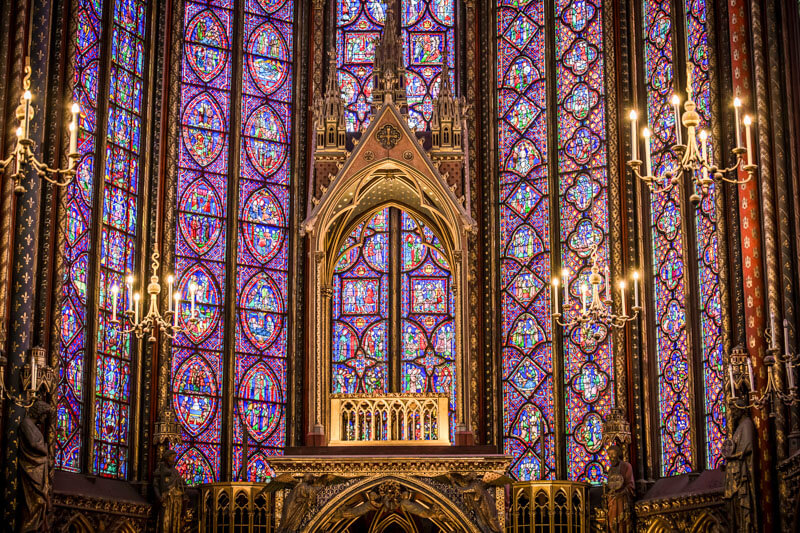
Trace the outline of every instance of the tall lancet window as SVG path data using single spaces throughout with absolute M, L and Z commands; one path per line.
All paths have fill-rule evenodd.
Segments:
M 438 93 L 439 80 L 443 64 L 447 62 L 453 78 L 455 70 L 455 0 L 336 0 L 336 26 L 337 60 L 339 87 L 346 104 L 345 117 L 348 131 L 355 131 L 367 126 L 372 96 L 372 72 L 375 50 L 375 40 L 380 36 L 386 17 L 387 7 L 391 1 L 396 13 L 401 12 L 400 22 L 404 47 L 404 62 L 406 69 L 406 90 L 409 107 L 409 123 L 412 128 L 423 130 L 429 128 L 433 109 L 433 99 Z
M 712 185 L 708 194 L 697 208 L 690 206 L 688 212 L 693 214 L 695 244 L 685 243 L 686 232 L 682 226 L 686 222 L 681 213 L 681 191 L 678 186 L 667 192 L 650 194 L 650 200 L 655 322 L 656 326 L 656 357 L 658 364 L 658 417 L 660 424 L 662 475 L 676 475 L 702 467 L 694 451 L 698 445 L 704 447 L 707 468 L 719 467 L 721 460 L 721 445 L 724 439 L 725 415 L 723 397 L 721 319 L 716 224 L 716 188 Z M 690 66 L 693 95 L 701 117 L 700 129 L 709 130 L 711 125 L 711 97 L 707 16 L 707 5 L 689 1 L 678 11 L 669 1 L 647 0 L 643 4 L 644 56 L 648 122 L 654 127 L 651 143 L 654 173 L 661 173 L 677 164 L 669 149 L 676 142 L 675 115 L 669 100 L 675 91 L 677 77 L 685 87 L 685 74 L 674 70 L 678 54 L 684 54 Z M 691 380 L 700 380 L 703 386 L 702 411 L 694 409 Z M 700 324 L 693 334 L 699 336 L 700 357 L 694 358 L 690 331 L 694 322 Z M 692 428 L 694 411 L 704 419 L 704 434 L 696 435 Z M 691 292 L 696 292 L 697 310 L 688 309 Z M 697 263 L 696 279 L 690 279 L 694 270 L 686 267 Z M 683 32 L 675 32 L 675 24 L 686 24 Z M 675 36 L 680 33 L 687 37 L 682 44 Z
M 149 4 L 139 0 L 108 0 L 112 5 L 106 10 L 103 2 L 81 0 L 75 5 L 74 20 L 73 99 L 81 105 L 79 125 L 79 163 L 76 180 L 67 188 L 67 219 L 65 237 L 60 350 L 61 360 L 56 432 L 56 465 L 64 470 L 92 473 L 108 477 L 126 478 L 128 472 L 133 371 L 131 341 L 111 319 L 111 286 L 123 287 L 126 274 L 135 270 L 142 174 L 141 169 L 146 46 Z
M 177 287 L 185 297 L 179 321 L 189 329 L 173 341 L 171 399 L 182 428 L 183 443 L 176 445 L 178 468 L 191 485 L 226 479 L 264 481 L 272 474 L 268 458 L 281 453 L 285 443 L 285 414 L 287 371 L 288 224 L 292 121 L 294 1 L 290 0 L 245 0 L 243 12 L 234 12 L 232 0 L 209 5 L 188 0 L 185 7 L 181 107 L 181 144 L 179 158 L 176 252 Z M 191 290 L 195 293 L 198 322 L 190 324 Z M 223 453 L 232 454 L 231 472 L 221 472 Z M 232 73 L 241 71 L 241 89 L 232 79 Z M 227 433 L 223 431 L 223 420 L 234 420 Z M 222 397 L 233 397 L 232 406 L 223 405 Z M 233 28 L 244 29 L 240 37 Z
M 604 44 L 602 1 L 594 0 L 579 2 L 563 0 L 534 0 L 530 2 L 497 1 L 497 86 L 498 90 L 502 333 L 503 427 L 505 452 L 513 456 L 511 471 L 520 480 L 548 478 L 564 475 L 571 479 L 596 483 L 603 481 L 606 459 L 602 446 L 602 423 L 614 403 L 612 348 L 608 330 L 576 328 L 555 332 L 551 326 L 551 274 L 568 270 L 564 298 L 569 295 L 567 306 L 580 306 L 581 287 L 588 284 L 592 252 L 596 246 L 600 261 L 608 265 L 608 227 Z M 567 472 L 557 473 L 557 457 L 566 457 Z M 555 14 L 554 26 L 545 26 L 545 16 L 551 8 Z M 554 54 L 554 72 L 547 74 L 547 55 Z M 559 250 L 551 250 L 554 231 Z M 545 77 L 552 76 L 556 82 L 549 88 Z M 558 140 L 556 146 L 548 146 L 548 137 Z M 555 394 L 563 386 L 564 394 Z

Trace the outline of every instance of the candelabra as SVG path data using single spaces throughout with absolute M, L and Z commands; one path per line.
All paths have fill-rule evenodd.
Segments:
M 632 158 L 626 163 L 633 171 L 635 176 L 647 184 L 652 192 L 661 193 L 668 192 L 685 178 L 691 179 L 694 191 L 690 197 L 692 204 L 697 205 L 708 192 L 709 186 L 715 181 L 742 184 L 749 182 L 753 177 L 757 168 L 754 162 L 751 132 L 752 119 L 746 114 L 741 122 L 745 128 L 746 147 L 742 145 L 740 118 L 741 99 L 735 98 L 733 102 L 735 117 L 736 146 L 732 151 L 736 158 L 736 163 L 729 167 L 720 167 L 713 162 L 713 155 L 708 151 L 709 134 L 705 130 L 697 131 L 701 119 L 693 99 L 691 65 L 687 65 L 687 99 L 683 105 L 683 116 L 680 112 L 680 97 L 676 94 L 672 96 L 671 103 L 674 111 L 676 143 L 671 149 L 677 160 L 675 167 L 669 167 L 657 176 L 653 171 L 650 144 L 651 130 L 646 127 L 642 129 L 645 151 L 644 174 L 641 173 L 642 165 L 638 151 L 638 114 L 634 109 L 630 113 Z M 739 167 L 748 174 L 742 181 L 736 177 Z M 681 124 L 686 130 L 686 144 L 683 143 Z M 729 173 L 735 177 L 728 178 Z
M 620 281 L 619 286 L 621 297 L 621 314 L 616 314 L 611 311 L 612 300 L 611 295 L 610 274 L 608 266 L 605 267 L 605 278 L 600 273 L 598 247 L 596 243 L 591 252 L 592 262 L 588 283 L 580 286 L 580 306 L 570 306 L 569 271 L 565 269 L 563 273 L 563 280 L 565 292 L 564 303 L 564 314 L 560 313 L 558 304 L 561 280 L 555 276 L 552 280 L 553 290 L 553 307 L 551 315 L 557 324 L 570 329 L 576 326 L 588 327 L 595 330 L 594 336 L 598 337 L 603 335 L 596 326 L 602 323 L 613 328 L 623 328 L 630 321 L 635 319 L 641 309 L 639 301 L 639 272 L 633 272 L 634 300 L 633 315 L 628 316 L 626 306 L 626 281 Z M 605 298 L 601 297 L 601 285 L 605 282 Z
M 35 143 L 29 136 L 30 124 L 34 115 L 32 103 L 33 96 L 30 89 L 31 66 L 26 65 L 23 81 L 23 93 L 16 111 L 16 116 L 20 123 L 16 131 L 16 144 L 10 156 L 4 160 L 0 160 L 0 171 L 10 167 L 15 186 L 15 193 L 22 194 L 25 190 L 21 183 L 26 165 L 34 169 L 39 177 L 57 186 L 67 186 L 75 176 L 75 172 L 80 155 L 77 151 L 79 106 L 75 103 L 71 107 L 72 119 L 69 126 L 70 136 L 68 159 L 68 166 L 64 169 L 52 168 L 38 159 L 34 153 Z
M 150 297 L 150 306 L 145 316 L 141 317 L 141 293 L 133 291 L 134 277 L 129 274 L 126 279 L 127 297 L 127 308 L 124 312 L 121 321 L 117 315 L 119 292 L 119 288 L 116 284 L 111 287 L 112 301 L 112 323 L 117 324 L 123 323 L 123 334 L 134 333 L 139 339 L 148 334 L 148 342 L 155 342 L 155 332 L 160 329 L 170 338 L 174 338 L 177 334 L 186 330 L 186 326 L 179 325 L 179 320 L 181 301 L 181 292 L 173 291 L 174 277 L 170 274 L 167 279 L 168 291 L 168 298 L 167 311 L 161 314 L 158 303 L 158 297 L 162 290 L 158 270 L 160 265 L 158 252 L 154 251 L 152 255 L 152 274 L 146 290 Z M 189 317 L 187 321 L 191 326 L 197 322 L 197 312 L 196 305 L 197 285 L 192 281 L 189 285 L 189 292 L 191 304 Z M 129 328 L 125 326 L 126 322 L 131 324 Z
M 730 355 L 728 368 L 730 384 L 731 400 L 735 401 L 740 407 L 755 408 L 762 408 L 772 401 L 779 401 L 787 405 L 794 405 L 800 403 L 800 399 L 794 377 L 794 370 L 800 360 L 800 355 L 790 352 L 788 339 L 789 323 L 786 319 L 783 323 L 784 335 L 784 354 L 776 344 L 774 315 L 771 315 L 771 327 L 765 331 L 769 347 L 764 358 L 764 362 L 767 368 L 767 384 L 763 391 L 757 390 L 752 362 L 748 354 L 743 350 L 736 350 Z M 742 373 L 742 369 L 746 367 L 748 376 L 749 388 L 749 393 L 746 398 L 737 398 L 734 366 Z M 787 386 L 785 390 L 777 376 L 777 369 L 780 364 L 784 364 L 787 378 Z
M 47 364 L 45 349 L 39 347 L 31 348 L 30 360 L 21 367 L 21 375 L 22 391 L 18 394 L 14 393 L 7 387 L 5 377 L 6 357 L 0 352 L 0 396 L 5 397 L 19 407 L 28 408 L 37 400 L 41 387 L 50 393 L 54 390 L 58 380 L 57 368 L 51 367 Z

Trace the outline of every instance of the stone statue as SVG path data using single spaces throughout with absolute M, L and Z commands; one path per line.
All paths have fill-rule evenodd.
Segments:
M 608 456 L 611 464 L 607 472 L 608 481 L 605 487 L 605 496 L 607 512 L 608 528 L 609 533 L 630 533 L 634 532 L 633 523 L 633 499 L 635 491 L 635 483 L 631 464 L 622 459 L 622 449 L 619 445 L 615 444 L 608 448 Z
M 282 489 L 292 489 L 284 502 L 279 526 L 276 533 L 298 533 L 306 515 L 316 501 L 317 493 L 325 486 L 341 483 L 345 478 L 329 474 L 319 475 L 305 474 L 298 480 L 294 474 L 286 473 L 275 478 L 264 488 L 264 492 L 275 492 Z
M 154 473 L 154 492 L 159 503 L 158 522 L 158 533 L 180 533 L 182 526 L 182 519 L 183 503 L 185 495 L 185 482 L 176 467 L 177 454 L 174 450 L 166 449 Z
M 725 441 L 722 450 L 726 461 L 725 470 L 724 497 L 728 502 L 731 525 L 735 531 L 746 532 L 756 531 L 757 522 L 757 509 L 754 490 L 756 480 L 753 457 L 753 448 L 755 436 L 755 426 L 746 409 L 734 403 L 730 403 L 729 410 L 732 424 L 735 429 L 732 438 Z
M 50 482 L 50 461 L 48 445 L 41 430 L 46 427 L 51 410 L 50 404 L 41 400 L 36 400 L 29 408 L 20 425 L 19 464 L 18 462 L 19 473 L 24 495 L 24 502 L 23 519 L 21 531 L 26 532 L 48 528 L 47 515 L 50 502 L 51 489 Z
M 513 481 L 504 475 L 487 483 L 473 471 L 466 474 L 450 473 L 433 478 L 438 481 L 448 483 L 460 488 L 465 506 L 474 512 L 480 528 L 483 532 L 500 533 L 501 528 L 498 516 L 495 498 L 487 491 L 487 486 L 505 486 Z

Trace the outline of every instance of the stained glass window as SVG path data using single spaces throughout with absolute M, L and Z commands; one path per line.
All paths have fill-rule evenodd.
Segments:
M 343 243 L 334 269 L 332 303 L 332 393 L 353 393 L 391 392 L 390 368 L 399 368 L 399 392 L 430 393 L 444 393 L 450 397 L 450 429 L 453 436 L 456 386 L 455 364 L 454 295 L 452 290 L 450 267 L 444 250 L 434 232 L 416 216 L 393 208 L 383 208 L 355 227 Z M 389 338 L 399 338 L 399 361 L 390 360 Z M 399 282 L 399 303 L 392 304 L 389 287 Z
M 498 5 L 498 65 L 497 72 L 499 129 L 500 207 L 502 342 L 502 360 L 504 452 L 513 457 L 510 471 L 519 480 L 553 478 L 555 473 L 555 411 L 552 332 L 550 316 L 551 298 L 548 288 L 551 275 L 548 156 L 546 107 L 547 101 L 544 18 L 545 10 L 544 0 L 535 0 L 522 5 L 515 0 L 499 0 Z
M 595 247 L 601 263 L 608 264 L 608 220 L 602 10 L 600 1 L 551 0 L 556 22 L 551 31 L 544 23 L 548 0 L 526 2 L 498 1 L 498 90 L 500 182 L 501 262 L 503 346 L 504 450 L 513 457 L 511 471 L 519 480 L 554 478 L 556 453 L 566 453 L 568 479 L 601 483 L 607 461 L 601 446 L 603 421 L 614 404 L 612 351 L 608 330 L 579 328 L 562 331 L 564 398 L 555 397 L 553 334 L 550 314 L 551 306 L 550 278 L 556 267 L 570 272 L 564 294 L 569 294 L 572 308 L 579 303 L 580 288 L 587 280 Z M 555 450 L 556 410 L 565 411 L 566 450 Z M 548 149 L 546 108 L 551 101 L 558 144 L 556 153 Z M 546 51 L 550 47 L 555 55 L 555 89 L 549 94 L 545 79 Z M 551 226 L 556 221 L 559 228 L 560 254 L 550 254 Z M 550 173 L 557 173 L 558 195 L 550 199 Z M 548 170 L 548 162 L 555 154 L 558 162 Z
M 570 272 L 568 289 L 573 307 L 579 305 L 581 286 L 588 286 L 592 255 L 595 247 L 601 264 L 609 265 L 608 240 L 608 187 L 606 151 L 602 17 L 602 2 L 598 0 L 557 0 L 556 4 L 557 114 L 559 148 L 558 157 L 562 266 Z M 614 404 L 612 347 L 608 329 L 603 326 L 593 328 L 579 327 L 564 331 L 564 368 L 565 372 L 568 475 L 569 479 L 597 483 L 603 481 L 607 459 L 602 446 L 602 423 Z
M 653 249 L 653 274 L 659 393 L 658 399 L 661 439 L 662 475 L 673 475 L 691 471 L 693 462 L 690 422 L 689 367 L 686 316 L 686 283 L 680 209 L 680 189 L 676 187 L 668 192 L 651 194 L 651 230 Z M 673 26 L 670 2 L 655 0 L 644 0 L 645 37 L 644 55 L 647 95 L 647 118 L 653 129 L 651 143 L 653 158 L 653 172 L 657 174 L 674 167 L 676 161 L 668 148 L 675 144 L 675 117 L 669 101 L 674 91 L 673 72 Z
M 186 333 L 178 335 L 173 344 L 172 361 L 172 402 L 182 429 L 182 443 L 174 445 L 178 458 L 178 469 L 190 484 L 219 481 L 222 438 L 223 334 L 223 307 L 226 278 L 225 258 L 227 226 L 228 169 L 230 121 L 233 1 L 219 2 L 213 6 L 187 1 L 185 7 L 181 105 L 181 133 L 178 180 L 178 230 L 176 238 L 176 266 L 177 289 L 184 295 L 179 322 L 186 328 Z M 190 290 L 195 293 L 197 320 L 193 323 L 189 321 L 191 315 Z
M 75 73 L 73 95 L 81 107 L 79 142 L 80 159 L 76 181 L 69 186 L 61 342 L 62 372 L 59 393 L 56 464 L 65 470 L 81 471 L 80 452 L 83 445 L 81 434 L 85 408 L 84 373 L 88 370 L 85 358 L 87 298 L 97 296 L 96 349 L 94 393 L 94 426 L 92 446 L 92 472 L 103 476 L 123 478 L 127 477 L 131 388 L 131 345 L 128 337 L 122 334 L 118 325 L 111 323 L 111 286 L 124 287 L 124 275 L 134 270 L 140 178 L 141 132 L 147 4 L 138 0 L 117 0 L 113 5 L 109 35 L 111 42 L 108 74 L 99 73 L 102 5 L 98 2 L 80 2 L 76 10 L 77 24 L 74 69 Z M 108 83 L 107 125 L 105 138 L 99 138 L 96 124 L 99 80 L 107 74 Z M 94 215 L 91 206 L 96 194 L 101 194 L 99 235 L 92 236 L 89 231 Z M 100 261 L 96 276 L 97 292 L 87 286 L 92 265 L 93 250 L 98 250 Z M 95 154 L 98 149 L 104 150 L 102 180 L 95 176 Z
M 246 67 L 243 86 L 242 115 L 241 178 L 239 182 L 239 230 L 237 268 L 237 304 L 235 382 L 236 398 L 234 424 L 234 471 L 237 479 L 264 482 L 272 473 L 267 457 L 280 453 L 285 443 L 286 357 L 286 308 L 288 292 L 288 228 L 290 141 L 291 127 L 293 2 L 262 2 L 247 0 L 245 17 L 244 63 Z
M 178 468 L 191 485 L 220 480 L 221 454 L 228 448 L 222 433 L 222 421 L 228 417 L 222 404 L 227 348 L 226 331 L 233 329 L 233 429 L 231 447 L 233 479 L 264 482 L 272 475 L 269 458 L 281 453 L 286 441 L 285 409 L 287 378 L 288 217 L 289 203 L 294 3 L 290 0 L 246 0 L 243 14 L 233 14 L 233 2 L 220 2 L 212 6 L 190 2 L 186 4 L 182 89 L 181 94 L 182 131 L 178 185 L 178 227 L 176 247 L 176 271 L 179 289 L 185 297 L 180 320 L 189 330 L 174 341 L 172 359 L 172 401 L 183 430 L 183 444 L 176 445 Z M 231 134 L 235 130 L 241 132 L 237 157 L 240 179 L 230 177 Z M 232 90 L 231 72 L 236 61 L 241 61 L 243 77 L 240 96 Z M 234 197 L 238 219 L 236 236 L 229 231 L 227 207 Z M 241 124 L 231 123 L 230 101 L 240 97 Z M 242 50 L 234 50 L 233 29 L 243 18 Z M 190 324 L 191 304 L 187 295 L 195 288 L 198 322 Z M 226 311 L 226 286 L 235 284 L 234 311 Z M 231 256 L 229 239 L 235 239 L 235 269 L 225 269 Z
M 451 86 L 455 86 L 453 78 L 455 51 L 455 21 L 454 0 L 403 0 L 402 5 L 402 15 L 401 19 L 406 71 L 406 90 L 409 109 L 409 125 L 420 130 L 429 128 L 433 110 L 433 99 L 438 95 L 439 79 L 443 64 L 447 61 L 451 75 Z
M 389 210 L 384 208 L 353 230 L 343 245 L 335 268 L 333 282 L 332 393 L 378 393 L 388 391 L 387 381 L 388 377 L 389 249 Z
M 704 387 L 704 401 L 706 456 L 706 467 L 711 468 L 721 467 L 722 457 L 721 447 L 725 439 L 726 416 L 723 389 L 724 385 L 723 370 L 723 348 L 721 334 L 721 311 L 717 247 L 716 185 L 712 184 L 696 212 L 696 243 L 698 263 L 698 299 L 700 306 L 700 330 L 702 350 L 702 380 Z M 691 65 L 693 94 L 701 120 L 699 127 L 711 132 L 711 94 L 709 64 L 708 30 L 706 22 L 708 13 L 706 3 L 687 0 L 685 4 L 689 61 Z M 713 159 L 714 151 L 709 134 L 709 154 Z
M 455 357 L 454 294 L 451 287 L 450 268 L 438 239 L 426 225 L 404 211 L 401 216 L 401 319 L 401 391 L 419 393 L 444 393 L 449 395 L 450 423 L 450 435 L 454 435 L 455 387 Z
M 375 50 L 375 42 L 380 36 L 386 14 L 386 0 L 336 0 L 337 32 L 336 36 L 338 77 L 340 91 L 346 103 L 345 116 L 348 131 L 355 131 L 368 125 L 368 118 L 372 96 L 372 73 Z
M 451 74 L 451 82 L 454 87 L 455 45 L 455 0 L 399 0 L 406 72 L 406 90 L 409 107 L 409 126 L 422 130 L 429 127 L 433 109 L 433 99 L 438 93 L 439 79 L 443 64 L 447 60 Z M 356 131 L 368 125 L 368 118 L 372 96 L 372 68 L 374 57 L 374 42 L 381 34 L 388 4 L 387 0 L 336 0 L 337 32 L 337 59 L 339 87 L 346 104 L 345 117 L 348 131 Z
M 75 55 L 73 62 L 73 100 L 80 105 L 78 150 L 81 155 L 78 165 L 75 180 L 67 187 L 67 228 L 64 255 L 64 275 L 62 297 L 60 369 L 56 430 L 56 465 L 62 469 L 76 472 L 82 469 L 80 454 L 83 442 L 82 429 L 84 422 L 84 375 L 85 369 L 87 285 L 91 245 L 90 225 L 93 219 L 94 173 L 99 65 L 102 3 L 89 0 L 82 0 L 77 3 L 75 16 L 77 29 L 74 39 Z

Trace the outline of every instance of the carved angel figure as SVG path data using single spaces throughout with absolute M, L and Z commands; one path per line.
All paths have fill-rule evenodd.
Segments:
M 298 479 L 295 474 L 286 473 L 275 478 L 262 490 L 273 493 L 283 489 L 292 489 L 284 502 L 281 518 L 277 533 L 298 533 L 306 515 L 316 501 L 317 493 L 325 486 L 341 483 L 345 478 L 331 474 L 315 475 L 307 473 Z
M 166 449 L 154 473 L 153 489 L 159 503 L 158 520 L 158 532 L 163 533 L 177 533 L 181 531 L 182 523 L 183 502 L 185 497 L 185 482 L 176 467 L 177 454 L 174 450 Z
M 47 426 L 47 420 L 51 412 L 50 404 L 38 399 L 28 410 L 20 426 L 21 439 L 19 448 L 20 452 L 19 463 L 20 476 L 24 497 L 23 523 L 21 531 L 35 531 L 48 528 L 47 513 L 50 501 L 51 490 L 49 472 L 51 466 L 47 442 L 41 428 Z
M 506 476 L 502 476 L 487 482 L 473 472 L 465 474 L 451 473 L 438 476 L 434 479 L 441 482 L 448 483 L 460 489 L 464 503 L 467 507 L 473 510 L 478 521 L 478 525 L 483 532 L 500 533 L 501 528 L 497 512 L 496 500 L 487 490 L 488 486 L 502 487 L 513 482 Z

